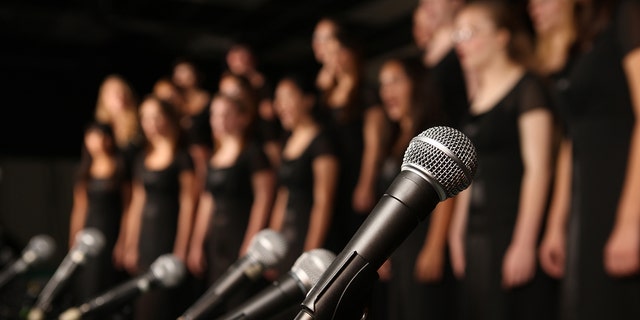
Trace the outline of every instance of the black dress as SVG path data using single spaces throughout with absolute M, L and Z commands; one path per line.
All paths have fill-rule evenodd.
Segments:
M 640 4 L 636 1 L 620 1 L 613 12 L 613 19 L 600 36 L 596 38 L 590 50 L 577 57 L 562 86 L 560 94 L 565 99 L 561 109 L 561 115 L 567 127 L 568 136 L 573 143 L 573 161 L 572 194 L 567 243 L 567 262 L 562 293 L 562 319 L 640 319 L 640 277 L 636 276 L 625 279 L 612 278 L 605 273 L 603 262 L 603 250 L 612 231 L 626 173 L 632 128 L 635 122 L 628 84 L 622 65 L 623 57 L 631 51 L 640 47 Z
M 177 231 L 178 219 L 180 204 L 180 184 L 179 175 L 187 170 L 193 172 L 193 163 L 191 158 L 185 150 L 179 149 L 174 156 L 173 160 L 166 168 L 159 170 L 150 170 L 144 166 L 144 153 L 140 154 L 136 159 L 134 171 L 134 177 L 143 183 L 146 197 L 142 215 L 138 249 L 138 268 L 140 273 L 147 272 L 151 264 L 161 255 L 173 252 Z M 176 288 L 155 290 L 147 292 L 139 297 L 136 303 L 134 316 L 136 320 L 149 319 L 176 319 L 186 307 L 177 303 L 180 290 L 180 285 Z
M 463 283 L 464 319 L 490 319 L 494 320 L 507 319 L 553 319 L 556 313 L 555 308 L 556 294 L 554 281 L 546 275 L 538 265 L 533 279 L 527 284 L 507 291 L 501 288 L 503 259 L 511 240 L 518 213 L 521 185 L 524 172 L 523 160 L 521 156 L 520 134 L 518 124 L 519 117 L 529 111 L 550 106 L 549 97 L 542 82 L 530 74 L 525 74 L 515 85 L 509 93 L 490 110 L 477 115 L 470 115 L 463 129 L 476 147 L 479 163 L 471 188 L 471 200 L 469 210 L 465 245 L 466 265 Z
M 468 112 L 469 107 L 469 103 L 464 75 L 459 59 L 454 49 L 451 49 L 448 54 L 443 57 L 438 63 L 430 68 L 430 76 L 432 77 L 436 92 L 439 97 L 444 112 L 447 118 L 447 125 L 451 126 L 454 128 L 459 129 Z
M 205 250 L 208 269 L 207 282 L 209 286 L 216 280 L 239 258 L 238 253 L 242 244 L 249 221 L 254 198 L 252 180 L 252 175 L 257 172 L 270 169 L 270 165 L 266 156 L 258 144 L 253 143 L 248 145 L 240 154 L 234 164 L 228 167 L 220 168 L 209 165 L 206 183 L 206 191 L 213 196 L 215 205 L 209 225 L 205 241 Z
M 119 234 L 122 214 L 124 210 L 123 195 L 124 179 L 123 172 L 117 172 L 110 178 L 101 178 L 89 177 L 86 182 L 87 202 L 87 215 L 83 228 L 95 228 L 104 234 L 105 243 L 103 248 L 98 255 L 90 259 L 79 269 L 74 277 L 75 287 L 73 298 L 75 305 L 82 304 L 124 281 L 127 277 L 126 273 L 115 269 L 112 258 L 113 250 Z
M 295 261 L 304 252 L 304 245 L 309 226 L 311 210 L 313 205 L 314 197 L 313 193 L 314 177 L 312 164 L 315 159 L 321 156 L 331 155 L 335 155 L 333 146 L 330 138 L 324 131 L 320 131 L 300 156 L 294 159 L 289 159 L 283 157 L 280 168 L 278 170 L 278 179 L 280 186 L 288 189 L 288 196 L 285 215 L 281 231 L 289 246 L 288 251 L 278 269 L 281 275 L 288 272 Z

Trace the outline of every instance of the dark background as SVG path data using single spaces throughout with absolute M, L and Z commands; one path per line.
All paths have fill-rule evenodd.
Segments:
M 270 79 L 291 68 L 313 72 L 317 67 L 311 51 L 311 36 L 316 22 L 323 16 L 335 16 L 348 22 L 362 41 L 369 74 L 375 74 L 376 63 L 386 55 L 399 51 L 414 50 L 411 36 L 412 10 L 420 0 L 3 0 L 0 4 L 0 74 L 3 115 L 0 124 L 0 155 L 10 156 L 61 157 L 77 158 L 79 154 L 83 126 L 92 117 L 98 88 L 105 75 L 116 72 L 129 79 L 138 94 L 148 93 L 156 79 L 170 73 L 171 64 L 177 57 L 187 57 L 196 60 L 205 75 L 205 89 L 213 91 L 218 76 L 224 67 L 224 54 L 231 44 L 238 41 L 247 43 L 252 47 L 259 61 L 259 67 Z

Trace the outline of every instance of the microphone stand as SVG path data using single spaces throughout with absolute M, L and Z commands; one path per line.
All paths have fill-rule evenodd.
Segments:
M 330 277 L 336 281 L 329 286 L 323 291 L 316 291 L 307 296 L 303 304 L 303 309 L 298 314 L 294 320 L 364 320 L 368 318 L 369 311 L 371 308 L 372 294 L 374 290 L 374 286 L 379 278 L 377 270 L 373 268 L 371 264 L 361 257 L 355 250 L 347 254 L 342 254 L 337 258 L 342 261 L 335 261 L 340 266 L 335 269 L 335 273 L 339 273 L 343 275 L 354 275 L 352 276 L 344 276 Z M 309 301 L 315 310 L 310 310 L 315 315 L 312 315 L 305 310 Z M 322 304 L 316 304 L 311 301 L 318 301 Z

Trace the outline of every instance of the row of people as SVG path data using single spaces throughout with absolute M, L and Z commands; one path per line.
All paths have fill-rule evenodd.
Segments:
M 253 234 L 267 226 L 284 233 L 293 248 L 279 271 L 285 271 L 303 250 L 324 246 L 338 253 L 396 174 L 411 137 L 433 125 L 449 125 L 460 129 L 474 141 L 480 161 L 476 178 L 468 190 L 438 205 L 428 219 L 404 242 L 379 271 L 381 278 L 375 297 L 376 317 L 394 319 L 528 319 L 551 318 L 572 319 L 633 318 L 638 316 L 640 253 L 640 228 L 634 194 L 637 189 L 635 110 L 640 108 L 640 28 L 633 28 L 640 9 L 632 0 L 608 1 L 530 0 L 528 8 L 535 32 L 533 40 L 508 3 L 482 0 L 469 1 L 422 0 L 414 13 L 414 36 L 422 56 L 389 58 L 378 72 L 379 91 L 372 95 L 364 83 L 359 49 L 346 26 L 330 18 L 319 20 L 311 43 L 321 68 L 313 81 L 289 74 L 276 81 L 272 95 L 260 93 L 266 82 L 254 65 L 246 48 L 239 47 L 228 63 L 244 65 L 224 74 L 214 95 L 199 87 L 194 66 L 185 63 L 137 107 L 132 88 L 120 77 L 108 77 L 102 87 L 95 118 L 103 124 L 88 130 L 85 143 L 92 162 L 83 163 L 72 214 L 71 233 L 91 224 L 110 227 L 115 267 L 134 273 L 144 271 L 159 253 L 173 252 L 187 263 L 197 283 L 210 283 L 244 252 Z M 175 310 L 162 310 L 153 296 L 155 307 L 140 305 L 139 320 L 146 311 L 175 318 Z M 161 306 L 184 308 L 173 300 Z M 109 217 L 110 222 L 96 220 L 94 216 Z M 187 127 L 192 134 L 180 137 Z

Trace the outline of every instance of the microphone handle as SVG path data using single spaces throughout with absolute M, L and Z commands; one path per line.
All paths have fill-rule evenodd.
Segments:
M 225 273 L 221 275 L 193 305 L 187 309 L 183 315 L 178 318 L 180 320 L 189 320 L 202 319 L 220 305 L 229 294 L 237 290 L 239 286 L 252 280 L 247 274 L 247 270 L 252 273 L 254 272 L 257 264 L 249 256 L 244 256 L 229 267 Z
M 0 273 L 0 288 L 4 287 L 7 284 L 17 275 L 23 272 L 27 269 L 28 265 L 23 259 L 19 259 L 12 263 Z
M 72 251 L 63 261 L 50 280 L 41 291 L 37 300 L 34 308 L 45 312 L 50 308 L 52 301 L 69 280 L 70 276 L 78 266 L 78 263 L 83 261 L 83 254 Z
M 151 272 L 140 277 L 127 281 L 116 287 L 103 293 L 100 295 L 82 304 L 78 308 L 82 315 L 94 314 L 120 305 L 130 300 L 130 299 L 155 287 L 158 282 Z
M 246 302 L 239 306 L 229 313 L 216 320 L 234 320 L 265 319 L 276 314 L 284 309 L 295 306 L 303 300 L 307 291 L 295 277 L 289 272 L 278 280 L 275 281 L 269 288 L 264 290 Z

